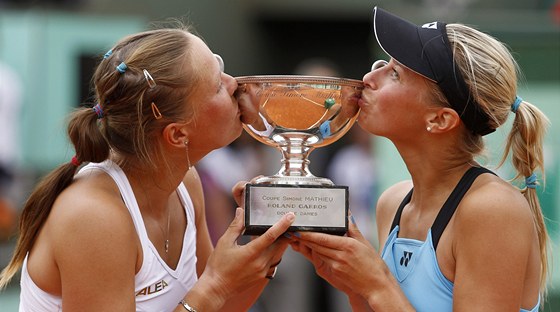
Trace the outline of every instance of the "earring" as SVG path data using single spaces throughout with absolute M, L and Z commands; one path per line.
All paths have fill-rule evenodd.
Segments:
M 429 126 L 425 129 L 429 132 L 431 132 L 432 128 Z
M 188 150 L 188 143 L 189 143 L 188 139 L 184 141 L 184 143 L 186 150 L 187 160 L 188 168 L 189 170 L 193 167 L 192 166 L 190 162 Z

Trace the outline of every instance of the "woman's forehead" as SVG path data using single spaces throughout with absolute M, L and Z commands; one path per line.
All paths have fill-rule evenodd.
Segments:
M 218 62 L 214 54 L 206 44 L 199 38 L 193 35 L 193 39 L 190 46 L 191 50 L 189 54 L 190 55 L 189 66 L 191 66 L 193 74 L 199 79 L 207 79 L 214 75 L 214 72 L 218 72 L 219 68 Z

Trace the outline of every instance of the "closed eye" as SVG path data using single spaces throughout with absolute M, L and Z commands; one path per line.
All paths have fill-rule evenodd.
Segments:
M 395 68 L 392 68 L 391 77 L 397 79 L 399 78 L 399 74 Z

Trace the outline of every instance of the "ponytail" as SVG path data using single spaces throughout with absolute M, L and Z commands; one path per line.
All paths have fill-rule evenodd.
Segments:
M 532 213 L 538 236 L 541 259 L 541 289 L 544 297 L 546 289 L 546 283 L 548 275 L 548 251 L 549 240 L 543 214 L 541 208 L 537 194 L 536 187 L 538 183 L 536 180 L 535 170 L 541 172 L 543 182 L 545 178 L 543 153 L 543 145 L 544 137 L 549 121 L 547 117 L 535 106 L 517 97 L 512 107 L 515 117 L 500 164 L 501 166 L 505 161 L 511 152 L 511 160 L 516 173 L 514 180 L 523 177 L 525 178 L 525 185 L 521 191 L 529 203 Z
M 506 122 L 511 112 L 515 112 L 515 117 L 502 158 L 498 166 L 502 166 L 510 154 L 516 174 L 513 180 L 525 177 L 525 185 L 520 189 L 531 208 L 535 226 L 538 235 L 541 263 L 541 293 L 544 297 L 546 290 L 546 282 L 548 274 L 548 236 L 536 190 L 537 183 L 536 174 L 540 172 L 544 182 L 543 140 L 549 122 L 547 118 L 538 108 L 516 96 L 519 67 L 509 50 L 503 43 L 489 35 L 467 26 L 459 24 L 447 24 L 448 37 L 453 49 L 454 59 L 478 105 L 489 118 L 488 125 L 491 129 L 496 129 Z M 473 140 L 465 140 L 464 150 L 475 155 L 482 151 L 483 141 L 481 136 L 466 134 Z
M 101 162 L 109 157 L 109 147 L 101 134 L 97 125 L 97 115 L 89 107 L 76 110 L 71 118 L 68 128 L 68 134 L 76 150 L 76 154 L 71 161 L 59 166 L 43 178 L 37 185 L 25 204 L 19 222 L 19 235 L 14 252 L 10 261 L 0 274 L 0 290 L 6 287 L 13 277 L 21 267 L 26 256 L 33 246 L 39 232 L 49 216 L 54 202 L 61 192 L 71 184 L 77 169 L 82 161 Z
M 45 222 L 51 210 L 53 204 L 58 195 L 71 183 L 77 167 L 72 163 L 66 163 L 57 168 L 42 179 L 36 187 L 25 204 L 19 222 L 19 237 L 12 257 L 6 268 L 4 268 L 0 274 L 0 289 L 5 288 L 12 278 L 20 268 L 28 251 L 32 248 L 38 233 Z

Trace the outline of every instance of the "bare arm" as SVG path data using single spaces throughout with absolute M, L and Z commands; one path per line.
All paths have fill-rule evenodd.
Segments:
M 190 194 L 194 204 L 196 216 L 197 240 L 197 269 L 199 278 L 203 273 L 210 255 L 214 249 L 211 242 L 206 221 L 205 209 L 203 191 L 199 176 L 195 170 L 191 169 L 185 178 L 184 182 Z M 266 285 L 268 280 L 263 278 L 261 282 L 249 288 L 240 295 L 234 297 L 224 304 L 224 311 L 243 311 L 248 310 L 258 297 Z M 230 209 L 230 207 L 222 207 L 222 209 Z
M 135 271 L 138 257 L 137 244 L 138 239 L 128 211 L 120 199 L 111 198 L 111 196 L 96 189 L 90 189 L 88 193 L 84 194 L 83 189 L 78 191 L 71 189 L 63 194 L 55 203 L 56 212 L 49 217 L 57 218 L 57 225 L 49 227 L 55 262 L 60 272 L 63 303 L 63 311 L 135 311 L 134 283 Z
M 235 218 L 217 244 L 216 249 L 212 250 L 211 243 L 205 221 L 201 187 L 187 175 L 185 182 L 193 199 L 197 216 L 197 256 L 206 263 L 204 270 L 195 286 L 185 295 L 185 301 L 198 310 L 207 311 L 247 311 L 260 294 L 268 281 L 265 277 L 269 272 L 269 268 L 275 261 L 281 257 L 288 245 L 288 239 L 280 238 L 293 221 L 286 216 L 282 219 L 266 233 L 245 245 L 238 245 L 237 240 L 243 231 L 244 225 L 243 209 L 237 209 Z M 179 305 L 175 311 L 185 311 Z
M 456 238 L 453 247 L 453 253 L 455 257 L 454 298 L 454 311 L 519 311 L 523 292 L 527 278 L 528 263 L 531 258 L 531 252 L 538 244 L 530 210 L 526 201 L 519 192 L 509 187 L 494 183 L 478 190 L 476 194 L 464 199 L 462 205 L 456 214 Z M 538 283 L 533 283 L 536 289 L 533 303 L 530 308 L 536 303 Z
M 347 294 L 353 307 L 358 311 L 367 311 L 368 307 L 374 311 L 414 311 L 398 284 L 380 256 L 359 231 L 357 227 L 353 222 L 349 222 L 349 233 L 343 237 L 320 233 L 304 232 L 298 233 L 299 237 L 293 237 L 300 245 L 296 250 L 303 253 L 314 265 L 318 274 L 334 286 Z
M 318 233 L 299 233 L 300 238 L 295 237 L 291 247 L 300 252 L 310 260 L 314 265 L 318 274 L 336 288 L 346 293 L 354 311 L 409 311 L 413 310 L 401 289 L 382 259 L 375 249 L 362 235 L 357 227 L 353 222 L 349 222 L 349 231 L 346 237 L 341 237 Z M 399 204 L 412 186 L 410 182 L 406 181 L 397 184 L 385 191 L 379 200 L 377 207 L 377 218 L 380 246 L 384 244 L 389 232 L 392 221 Z
M 284 216 L 264 234 L 245 245 L 238 245 L 237 240 L 243 230 L 244 215 L 242 208 L 237 208 L 235 217 L 230 226 L 218 242 L 215 251 L 209 256 L 207 267 L 198 281 L 185 297 L 185 301 L 197 309 L 207 312 L 221 311 L 221 309 L 232 310 L 232 308 L 225 305 L 229 300 L 255 285 L 261 283 L 267 274 L 275 258 L 280 256 L 286 249 L 288 243 L 286 239 L 280 237 L 294 221 L 294 214 L 288 214 Z M 178 307 L 175 311 L 183 311 Z

